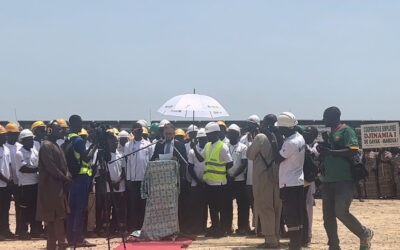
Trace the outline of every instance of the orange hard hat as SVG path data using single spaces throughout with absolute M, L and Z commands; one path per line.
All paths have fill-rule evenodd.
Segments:
M 31 131 L 33 132 L 36 128 L 41 127 L 46 127 L 45 123 L 42 121 L 38 121 L 34 122 L 31 126 Z
M 68 128 L 69 126 L 66 120 L 62 118 L 59 118 L 56 120 L 58 124 L 59 124 L 61 128 Z
M 178 135 L 185 136 L 186 135 L 185 131 L 182 129 L 176 129 L 175 132 L 175 136 L 180 136 Z
M 143 131 L 143 135 L 144 134 L 148 135 L 149 133 L 148 129 L 146 127 L 142 127 Z
M 20 130 L 17 124 L 12 122 L 11 122 L 7 124 L 5 128 L 7 132 L 12 132 L 19 133 L 20 131 Z
M 6 134 L 7 132 L 7 131 L 1 124 L 0 126 L 0 134 Z

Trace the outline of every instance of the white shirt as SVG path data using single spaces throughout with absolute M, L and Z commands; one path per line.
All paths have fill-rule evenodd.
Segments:
M 35 140 L 34 141 L 34 146 L 33 146 L 37 152 L 39 152 L 41 144 L 42 143 Z
M 11 158 L 9 149 L 5 146 L 3 145 L 4 146 L 0 146 L 0 171 L 1 173 L 5 178 L 10 179 L 12 171 L 11 168 Z M 7 187 L 7 183 L 3 182 L 5 181 L 0 180 L 0 187 Z
M 61 148 L 61 146 L 65 141 L 65 139 L 59 139 L 55 142 L 60 146 Z
M 229 150 L 229 152 L 232 157 L 233 162 L 233 166 L 228 170 L 228 174 L 232 177 L 237 170 L 242 164 L 242 160 L 247 158 L 247 154 L 246 156 L 247 150 L 247 146 L 242 143 L 239 142 L 235 145 L 231 145 L 230 143 L 228 144 Z M 245 181 L 245 175 L 246 169 L 244 169 L 239 175 L 235 177 L 234 181 Z
M 12 175 L 14 184 L 17 184 L 18 186 L 18 180 L 16 164 L 16 153 L 19 148 L 23 146 L 19 143 L 17 141 L 16 143 L 12 145 L 8 143 L 5 143 L 5 145 L 9 150 L 10 154 L 11 162 Z
M 193 164 L 194 166 L 194 171 L 196 175 L 200 180 L 203 178 L 205 166 L 205 161 L 201 162 L 199 162 L 197 158 L 193 149 L 190 149 L 188 155 L 188 163 Z M 192 178 L 191 179 L 191 186 L 197 186 L 197 182 Z M 196 145 L 198 151 L 200 151 L 203 149 Z
M 191 149 L 191 145 L 190 147 L 191 142 L 190 141 L 186 143 L 185 146 L 186 151 L 187 155 L 188 157 L 189 155 L 189 153 Z
M 232 158 L 229 152 L 229 149 L 226 143 L 225 145 L 225 142 L 221 148 L 220 155 L 220 161 L 228 163 L 228 162 L 232 162 Z M 226 185 L 227 183 L 227 181 L 219 182 L 217 182 L 209 180 L 205 180 L 205 182 L 209 185 Z M 210 145 L 209 156 L 211 156 L 213 150 L 216 145 L 216 144 L 218 141 Z M 205 148 L 200 152 L 201 156 L 205 159 L 206 152 L 206 148 Z
M 246 185 L 253 185 L 253 160 L 248 160 L 247 172 L 246 179 Z M 240 142 L 247 146 L 247 149 L 251 144 L 251 142 L 249 142 L 247 134 L 244 134 L 240 140 Z
M 37 168 L 38 166 L 38 152 L 33 148 L 29 151 L 22 147 L 17 150 L 16 157 L 16 166 L 17 170 L 18 182 L 19 186 L 30 185 L 37 184 L 39 181 L 39 174 L 38 172 L 32 173 L 24 173 L 20 171 L 21 167 L 27 165 L 31 165 L 26 167 L 31 168 Z
M 144 178 L 144 174 L 153 152 L 152 147 L 147 148 L 142 150 L 132 155 L 128 156 L 127 161 L 127 180 L 132 181 L 142 181 Z M 143 139 L 139 142 L 135 140 L 130 141 L 125 145 L 124 154 L 128 154 L 137 150 L 147 146 L 151 143 Z
M 122 156 L 124 153 L 125 146 L 122 146 L 120 143 L 117 148 L 117 150 Z
M 123 160 L 119 160 L 107 165 L 110 174 L 110 178 L 112 182 L 116 182 L 120 180 L 120 177 L 122 173 L 122 169 L 125 167 L 123 165 L 125 161 Z M 114 192 L 124 192 L 125 190 L 125 180 L 121 179 L 123 180 L 120 182 L 119 190 L 114 189 Z M 118 151 L 115 153 L 111 153 L 111 161 L 121 157 L 122 156 Z M 109 185 L 110 184 L 106 183 L 107 191 L 108 192 L 110 192 Z
M 279 170 L 279 184 L 280 188 L 284 187 L 299 186 L 304 186 L 304 179 L 303 168 L 305 156 L 305 151 L 306 145 L 303 136 L 297 132 L 284 140 L 280 154 L 285 160 L 280 163 Z
M 87 149 L 88 151 L 89 147 L 93 144 L 87 140 L 85 144 L 86 151 Z
M 223 138 L 225 139 L 221 140 L 227 145 L 229 144 L 229 139 L 226 137 Z

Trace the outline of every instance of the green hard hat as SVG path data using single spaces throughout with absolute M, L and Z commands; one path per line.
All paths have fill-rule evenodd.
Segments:
M 150 132 L 154 132 L 155 133 L 159 131 L 159 123 L 155 122 L 156 123 L 152 123 L 150 127 Z

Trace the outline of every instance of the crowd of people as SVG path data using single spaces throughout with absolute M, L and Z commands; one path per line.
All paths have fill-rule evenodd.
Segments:
M 85 239 L 91 214 L 95 213 L 95 229 L 93 233 L 100 237 L 107 237 L 111 234 L 122 235 L 141 229 L 145 215 L 146 200 L 141 194 L 141 186 L 149 161 L 169 159 L 179 162 L 180 189 L 178 207 L 179 228 L 182 233 L 218 238 L 234 234 L 241 235 L 256 235 L 266 240 L 259 248 L 281 248 L 280 238 L 286 237 L 290 238 L 289 249 L 298 249 L 309 246 L 312 236 L 314 195 L 316 183 L 322 185 L 323 217 L 330 250 L 340 249 L 337 228 L 337 218 L 353 233 L 360 238 L 360 249 L 370 249 L 373 231 L 362 225 L 349 211 L 354 192 L 354 183 L 351 172 L 351 158 L 358 153 L 358 141 L 354 130 L 340 121 L 340 111 L 336 106 L 324 110 L 323 119 L 326 126 L 331 128 L 331 132 L 323 143 L 315 142 L 319 131 L 313 126 L 300 126 L 292 113 L 284 112 L 277 116 L 270 114 L 265 116 L 262 121 L 257 115 L 251 115 L 242 128 L 235 124 L 226 125 L 224 121 L 210 122 L 202 129 L 193 124 L 185 129 L 176 129 L 172 123 L 166 120 L 150 124 L 143 120 L 137 121 L 129 131 L 105 128 L 101 137 L 98 129 L 83 128 L 81 116 L 73 115 L 68 120 L 58 119 L 45 124 L 41 121 L 34 122 L 30 129 L 23 129 L 11 122 L 0 128 L 0 240 L 15 239 L 47 238 L 47 249 L 65 249 L 68 245 L 76 247 L 94 246 Z M 11 200 L 14 200 L 16 216 L 15 233 L 11 232 L 9 217 Z M 95 192 L 95 210 L 88 206 L 89 195 Z M 234 201 L 237 205 L 237 228 L 233 228 Z M 211 227 L 207 227 L 208 213 L 211 220 Z

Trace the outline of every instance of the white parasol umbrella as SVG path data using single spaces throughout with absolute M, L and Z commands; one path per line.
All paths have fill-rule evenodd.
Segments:
M 194 117 L 211 118 L 226 116 L 229 116 L 228 112 L 226 111 L 220 103 L 213 98 L 205 95 L 191 94 L 185 94 L 176 96 L 170 99 L 158 109 L 158 112 L 164 115 L 167 115 L 183 117 L 192 117 L 194 121 Z

